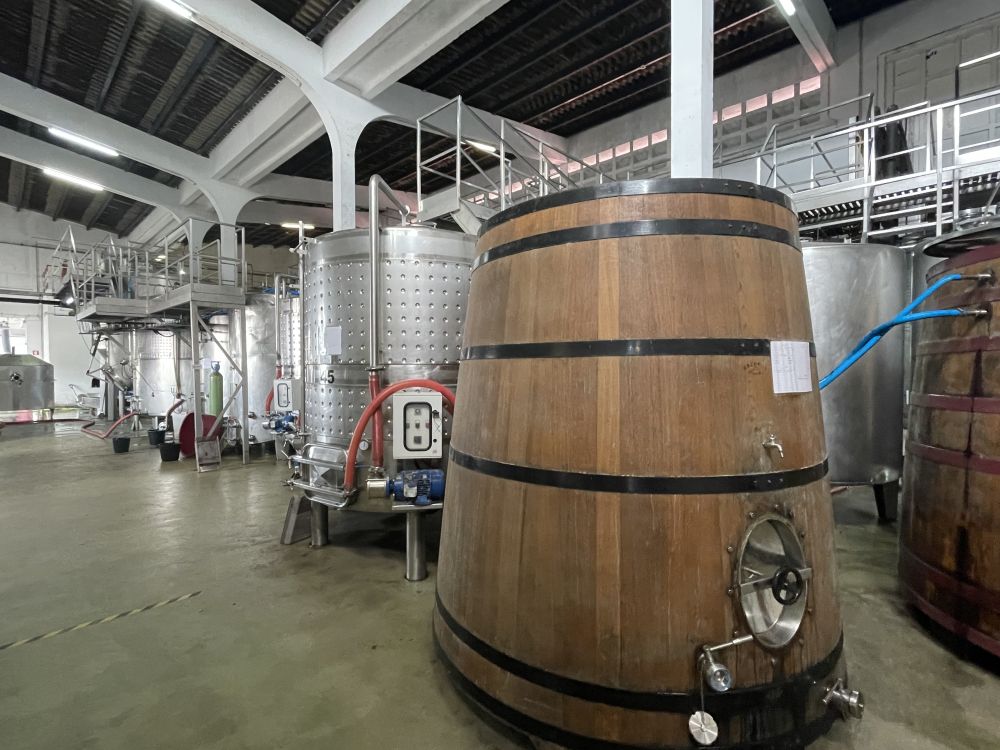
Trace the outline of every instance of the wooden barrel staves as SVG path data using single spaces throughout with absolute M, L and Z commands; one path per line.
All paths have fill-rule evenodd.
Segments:
M 901 522 L 900 574 L 905 596 L 933 620 L 970 642 L 1000 656 L 1000 340 L 994 314 L 983 318 L 965 317 L 923 321 L 915 332 L 915 359 Z M 979 308 L 996 312 L 1000 290 L 995 282 L 956 281 L 943 290 L 937 306 Z M 934 266 L 927 275 L 931 283 L 946 273 L 1000 275 L 1000 245 L 974 250 Z
M 440 653 L 461 688 L 495 716 L 535 738 L 561 747 L 596 749 L 697 747 L 688 721 L 703 707 L 719 727 L 714 747 L 799 747 L 828 729 L 833 715 L 823 699 L 844 675 L 841 620 L 835 589 L 832 515 L 809 311 L 795 215 L 783 194 L 756 185 L 720 180 L 651 180 L 576 190 L 517 205 L 490 220 L 481 233 L 470 293 L 441 544 L 434 628 Z M 732 689 L 720 693 L 703 684 L 700 667 Z M 703 647 L 720 646 L 741 637 L 705 661 Z M 712 727 L 693 729 L 707 743 Z

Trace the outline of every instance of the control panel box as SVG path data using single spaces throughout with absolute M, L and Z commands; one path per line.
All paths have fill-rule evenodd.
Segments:
M 282 413 L 293 411 L 301 411 L 303 407 L 303 381 L 299 379 L 276 379 L 273 384 L 274 394 L 272 409 L 277 412 Z
M 400 459 L 441 458 L 443 454 L 443 396 L 433 390 L 403 390 L 392 396 L 393 423 L 393 458 Z

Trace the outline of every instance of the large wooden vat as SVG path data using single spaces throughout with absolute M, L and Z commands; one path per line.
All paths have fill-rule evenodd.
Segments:
M 771 357 L 773 342 L 812 342 L 810 317 L 795 215 L 783 194 L 751 184 L 718 180 L 652 180 L 570 191 L 516 206 L 492 219 L 482 230 L 470 293 L 441 541 L 435 631 L 440 653 L 462 688 L 497 717 L 542 741 L 570 748 L 692 748 L 688 718 L 702 707 L 699 649 L 757 632 L 756 639 L 716 652 L 734 678 L 730 693 L 705 691 L 704 706 L 720 726 L 716 747 L 799 747 L 827 729 L 833 717 L 821 699 L 843 673 L 841 616 L 836 600 L 832 519 L 819 395 L 810 344 L 802 344 L 806 392 L 775 394 Z M 803 574 L 794 600 L 780 605 L 769 584 L 777 571 L 790 567 Z
M 985 318 L 965 317 L 923 321 L 915 333 L 915 361 L 904 484 L 901 535 L 900 573 L 905 595 L 922 611 L 948 629 L 980 647 L 1000 656 L 1000 340 L 994 315 Z M 934 307 L 964 306 L 997 311 L 1000 290 L 996 283 L 955 281 L 941 292 Z M 928 273 L 929 283 L 952 272 L 970 275 L 992 272 L 1000 277 L 1000 245 L 971 251 L 935 266 Z

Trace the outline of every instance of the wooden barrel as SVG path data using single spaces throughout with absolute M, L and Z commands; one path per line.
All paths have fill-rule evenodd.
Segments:
M 748 635 L 750 641 L 715 652 L 734 680 L 729 693 L 705 688 L 704 705 L 720 727 L 716 747 L 799 747 L 827 729 L 832 717 L 821 698 L 843 673 L 841 620 L 835 589 L 832 513 L 806 285 L 795 215 L 782 193 L 746 183 L 716 180 L 650 180 L 575 190 L 517 205 L 489 220 L 481 233 L 470 291 L 444 514 L 434 626 L 439 650 L 461 688 L 498 718 L 536 738 L 566 748 L 668 748 L 693 746 L 688 718 L 703 706 L 697 659 L 702 649 Z
M 985 318 L 963 317 L 921 321 L 915 333 L 915 359 L 904 482 L 900 551 L 900 574 L 904 592 L 913 604 L 938 623 L 977 646 L 1000 656 L 1000 337 L 993 314 Z M 1000 285 L 974 281 L 954 281 L 940 292 L 933 307 L 973 307 L 996 312 L 1000 294 Z M 934 266 L 928 273 L 929 284 L 948 272 L 969 275 L 991 272 L 1000 278 L 1000 245 L 974 250 Z

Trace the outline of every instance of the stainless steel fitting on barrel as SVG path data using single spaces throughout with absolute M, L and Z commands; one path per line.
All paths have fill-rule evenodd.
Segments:
M 822 700 L 825 705 L 838 711 L 844 719 L 850 718 L 861 719 L 865 708 L 863 695 L 860 691 L 848 689 L 842 678 L 839 679 L 828 689 Z

